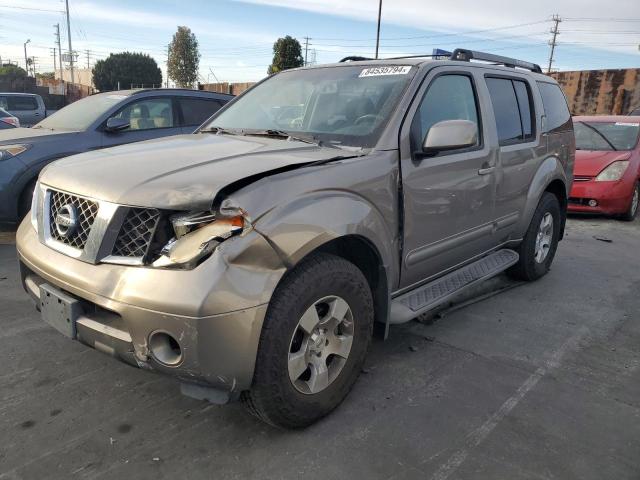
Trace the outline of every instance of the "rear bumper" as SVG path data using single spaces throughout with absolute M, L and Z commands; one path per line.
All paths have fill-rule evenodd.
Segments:
M 279 276 L 276 271 L 244 272 L 252 278 L 245 280 L 227 257 L 222 260 L 226 267 L 219 270 L 213 257 L 192 271 L 172 271 L 110 265 L 93 265 L 68 257 L 41 244 L 28 219 L 22 223 L 17 232 L 17 246 L 24 288 L 39 306 L 40 283 L 48 284 L 82 301 L 82 313 L 77 320 L 77 340 L 133 365 L 171 375 L 186 383 L 195 383 L 224 393 L 227 398 L 233 398 L 251 385 L 259 339 L 267 304 L 258 301 L 261 297 L 270 295 L 269 282 Z M 167 333 L 178 341 L 182 358 L 174 365 L 163 364 L 154 354 L 148 339 L 156 332 Z M 233 282 L 240 290 L 234 292 L 227 282 Z M 245 293 L 242 302 L 234 297 Z
M 597 182 L 593 180 L 574 182 L 571 191 L 568 206 L 568 211 L 575 213 L 594 213 L 610 215 L 623 214 L 629 207 L 633 193 L 634 183 L 624 179 L 614 182 Z M 589 206 L 590 199 L 598 203 L 596 206 Z

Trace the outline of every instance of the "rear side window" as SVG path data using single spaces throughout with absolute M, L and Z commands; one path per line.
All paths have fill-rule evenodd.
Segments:
M 6 96 L 5 99 L 7 107 L 1 107 L 11 111 L 19 111 L 38 110 L 38 104 L 36 98 L 28 96 Z
M 527 84 L 523 81 L 512 80 L 512 82 L 516 95 L 520 112 L 520 116 L 524 139 L 532 139 L 534 135 L 533 122 L 533 110 L 529 88 Z
M 183 125 L 188 126 L 199 126 L 222 107 L 222 103 L 218 100 L 191 98 L 180 98 L 179 101 L 182 111 L 183 117 Z
M 500 146 L 529 141 L 533 139 L 534 135 L 531 97 L 528 85 L 523 81 L 512 79 L 488 77 L 486 81 L 492 103 Z
M 546 132 L 551 133 L 569 130 L 571 129 L 571 117 L 564 94 L 558 85 L 544 82 L 538 82 L 538 86 L 542 97 L 546 118 Z
M 471 79 L 465 75 L 448 74 L 437 77 L 433 80 L 423 98 L 412 124 L 412 136 L 415 150 L 419 150 L 423 141 L 431 127 L 436 123 L 447 120 L 469 120 L 478 125 L 478 143 L 480 143 L 480 130 L 476 97 Z

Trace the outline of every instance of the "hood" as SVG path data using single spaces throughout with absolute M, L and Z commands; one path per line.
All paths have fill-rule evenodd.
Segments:
M 33 140 L 45 140 L 52 137 L 56 137 L 62 134 L 73 134 L 78 132 L 62 130 L 55 130 L 36 128 L 14 128 L 10 129 L 6 129 L 0 130 L 0 145 L 5 145 L 17 142 L 26 143 L 33 143 Z
M 601 151 L 577 150 L 575 159 L 574 174 L 575 176 L 594 177 L 598 175 L 602 170 L 615 161 L 628 160 L 631 156 L 631 152 L 625 151 Z
M 209 209 L 216 194 L 229 184 L 275 170 L 343 156 L 336 148 L 321 147 L 300 142 L 272 138 L 222 135 L 209 133 L 174 136 L 76 155 L 51 163 L 42 173 L 40 179 L 43 184 L 80 195 L 127 205 L 181 210 L 190 209 Z

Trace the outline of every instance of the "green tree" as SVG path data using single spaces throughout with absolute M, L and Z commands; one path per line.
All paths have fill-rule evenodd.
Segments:
M 284 70 L 303 66 L 304 60 L 302 54 L 302 49 L 299 41 L 288 35 L 283 38 L 279 38 L 274 44 L 273 49 L 273 59 L 272 63 L 268 68 L 268 74 L 272 74 Z
M 36 78 L 50 80 L 54 80 L 55 78 L 55 73 L 53 72 L 44 72 L 40 73 L 36 73 Z
M 197 38 L 187 26 L 179 26 L 177 32 L 173 35 L 173 39 L 169 46 L 168 59 L 168 77 L 176 83 L 179 87 L 190 88 L 195 85 L 198 77 L 198 73 L 200 57 Z
M 100 91 L 108 91 L 118 89 L 118 83 L 120 84 L 120 88 L 125 89 L 129 88 L 133 85 L 138 87 L 143 86 L 149 87 L 162 85 L 162 74 L 155 60 L 147 54 L 127 52 L 110 54 L 108 58 L 97 61 L 92 71 L 94 85 Z
M 4 77 L 21 78 L 27 76 L 27 72 L 22 68 L 16 65 L 10 64 L 4 64 L 0 66 L 0 76 Z

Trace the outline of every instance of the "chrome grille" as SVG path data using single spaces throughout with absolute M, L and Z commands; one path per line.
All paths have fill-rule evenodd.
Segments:
M 79 196 L 72 195 L 62 192 L 51 190 L 49 202 L 49 228 L 51 237 L 55 240 L 64 244 L 80 250 L 84 249 L 92 227 L 98 212 L 98 203 Z M 76 221 L 76 227 L 72 230 L 66 236 L 61 234 L 56 227 L 55 220 L 60 210 L 67 205 L 73 205 L 77 216 Z
M 147 253 L 160 218 L 160 214 L 158 210 L 154 209 L 140 208 L 130 208 L 119 232 L 113 250 L 112 255 L 121 257 L 138 258 L 143 258 Z

